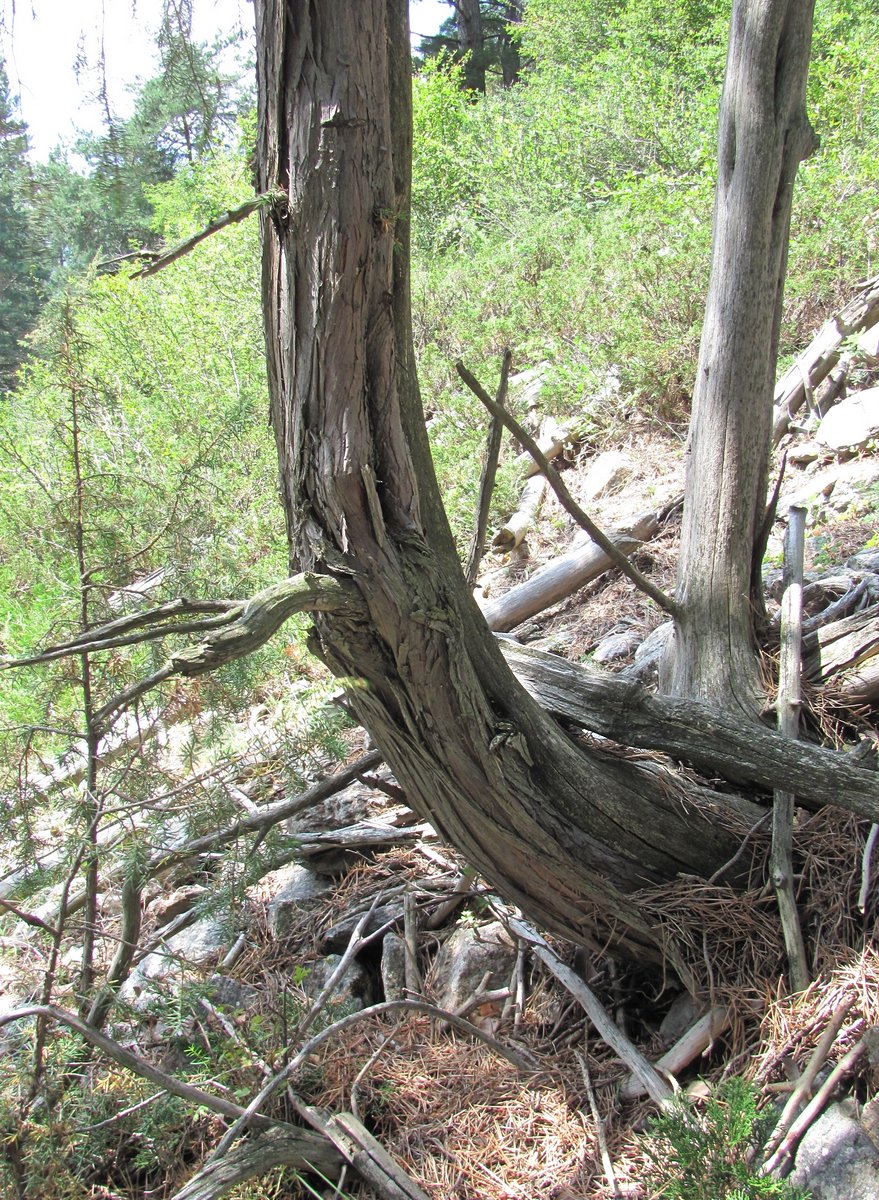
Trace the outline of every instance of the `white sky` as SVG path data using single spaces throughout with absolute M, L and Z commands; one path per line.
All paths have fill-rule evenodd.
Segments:
M 162 0 L 13 0 L 0 0 L 0 43 L 13 94 L 18 93 L 22 118 L 27 122 L 33 156 L 43 160 L 60 143 L 72 143 L 78 130 L 99 131 L 102 114 L 96 100 L 100 79 L 98 68 L 103 40 L 109 96 L 114 115 L 125 116 L 130 112 L 129 85 L 152 76 L 156 68 L 154 41 Z M 252 0 L 194 0 L 194 39 L 211 43 L 216 36 L 240 28 L 253 29 Z M 446 0 L 410 0 L 412 34 L 432 34 L 452 11 Z

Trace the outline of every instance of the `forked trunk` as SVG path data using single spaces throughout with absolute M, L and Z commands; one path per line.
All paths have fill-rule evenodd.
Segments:
M 735 850 L 736 802 L 690 786 L 652 764 L 609 752 L 584 751 L 517 685 L 464 582 L 433 474 L 413 360 L 410 324 L 408 232 L 411 121 L 407 8 L 406 0 L 257 0 L 260 123 L 259 191 L 284 191 L 289 201 L 264 215 L 264 299 L 271 399 L 293 567 L 353 580 L 369 611 L 366 621 L 323 614 L 316 618 L 315 648 L 345 684 L 351 707 L 383 752 L 416 809 L 505 894 L 541 922 L 583 943 L 612 932 L 629 951 L 655 953 L 656 934 L 643 920 L 631 893 L 682 873 L 708 874 Z

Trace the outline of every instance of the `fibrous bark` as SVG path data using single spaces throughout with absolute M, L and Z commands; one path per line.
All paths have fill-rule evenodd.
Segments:
M 465 585 L 433 475 L 413 361 L 408 280 L 408 228 L 411 121 L 407 12 L 404 0 L 365 0 L 361 3 L 260 0 L 257 5 L 259 104 L 259 191 L 284 190 L 288 203 L 263 214 L 264 294 L 272 420 L 278 448 L 292 565 L 352 583 L 362 597 L 367 615 L 323 614 L 316 618 L 315 648 L 346 685 L 350 706 L 373 736 L 415 808 L 511 899 L 539 921 L 580 941 L 612 927 L 631 949 L 653 945 L 654 935 L 628 894 L 684 872 L 709 875 L 735 849 L 733 805 L 727 822 L 699 819 L 697 793 L 688 801 L 624 758 L 589 757 L 517 686 Z

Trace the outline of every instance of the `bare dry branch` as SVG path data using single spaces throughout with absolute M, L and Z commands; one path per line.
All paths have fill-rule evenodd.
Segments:
M 491 413 L 503 422 L 510 431 L 535 460 L 564 508 L 636 586 L 669 614 L 674 615 L 674 602 L 640 572 L 573 499 L 558 473 L 527 432 L 505 409 L 490 398 L 480 383 L 460 360 L 456 364 L 456 370 L 463 381 Z

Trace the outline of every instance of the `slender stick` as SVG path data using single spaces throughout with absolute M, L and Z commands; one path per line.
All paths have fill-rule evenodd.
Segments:
M 660 589 L 642 574 L 589 517 L 571 496 L 558 473 L 528 433 L 505 409 L 490 398 L 479 382 L 459 360 L 456 364 L 457 371 L 462 380 L 493 415 L 498 417 L 535 460 L 564 508 L 592 539 L 638 588 L 653 599 L 658 606 L 671 615 L 675 613 L 674 602 Z
M 481 474 L 475 528 L 467 561 L 466 574 L 468 585 L 472 588 L 475 584 L 484 549 L 491 498 L 493 492 L 501 445 L 503 429 L 503 423 L 498 416 L 493 414 L 489 434 L 486 454 Z M 513 354 L 508 348 L 503 354 L 500 381 L 495 402 L 500 406 L 504 406 L 506 399 L 509 372 Z
M 801 698 L 803 565 L 806 509 L 795 506 L 789 509 L 784 559 L 784 591 L 782 601 L 780 678 L 777 707 L 779 733 L 793 741 L 798 738 Z M 770 872 L 777 899 L 787 953 L 792 991 L 799 992 L 808 987 L 810 981 L 806 954 L 793 885 L 792 850 L 792 827 L 795 797 L 788 791 L 776 790 L 774 794 Z
M 666 1106 L 673 1093 L 670 1085 L 621 1031 L 595 994 L 575 972 L 565 965 L 536 930 L 498 905 L 492 905 L 513 934 L 527 944 L 533 952 L 581 1005 L 601 1038 L 619 1057 L 639 1080 L 652 1100 L 660 1106 Z
M 265 205 L 286 199 L 284 193 L 269 192 L 252 198 L 238 206 L 211 219 L 207 226 L 169 250 L 162 252 L 143 250 L 120 256 L 99 264 L 99 270 L 111 270 L 127 261 L 141 260 L 144 264 L 132 274 L 132 278 L 143 278 L 155 274 L 191 251 L 201 242 L 220 230 L 243 220 Z
M 767 1175 L 776 1170 L 789 1158 L 792 1149 L 816 1118 L 839 1083 L 852 1071 L 858 1060 L 868 1048 L 869 1032 L 840 1060 L 810 1102 L 790 1128 L 776 1152 L 764 1163 L 760 1170 L 760 1175 Z
M 577 1053 L 576 1057 L 580 1065 L 581 1072 L 594 1122 L 600 1153 L 607 1181 L 611 1188 L 614 1198 L 620 1197 L 621 1193 L 618 1186 L 605 1132 L 605 1122 L 599 1111 L 596 1098 L 589 1071 L 585 1054 Z
M 824 1065 L 831 1048 L 854 1002 L 853 997 L 844 1001 L 832 1014 L 824 1031 L 802 1075 L 796 1084 L 766 1144 L 765 1153 L 767 1159 L 774 1154 L 794 1120 L 797 1112 L 804 1099 L 809 1095 L 819 1072 Z

